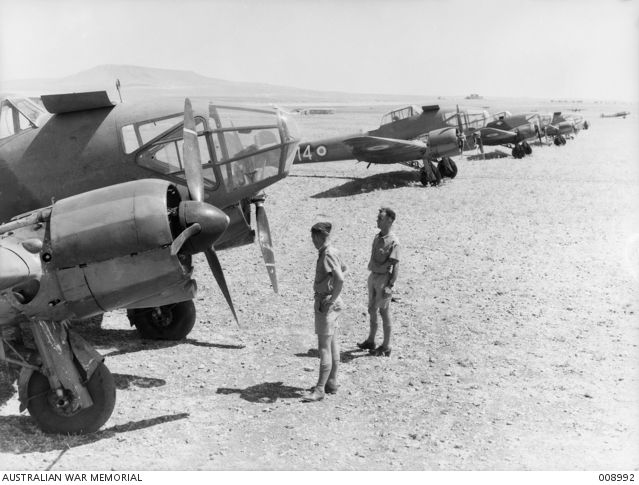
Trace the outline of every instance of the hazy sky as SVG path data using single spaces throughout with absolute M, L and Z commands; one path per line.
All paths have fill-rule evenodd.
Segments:
M 181 0 L 0 0 L 0 79 L 61 77 L 102 64 L 127 64 L 194 71 L 207 76 L 231 80 L 261 82 L 314 89 L 374 93 L 448 95 L 478 93 L 491 96 L 523 96 L 557 98 L 639 99 L 639 0 L 624 0 L 242 0 L 229 1 Z

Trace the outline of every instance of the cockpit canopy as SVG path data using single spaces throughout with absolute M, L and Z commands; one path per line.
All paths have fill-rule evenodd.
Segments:
M 2 100 L 0 104 L 0 139 L 14 135 L 28 129 L 35 128 L 41 126 L 42 122 L 50 116 L 44 109 L 44 108 L 30 98 L 20 97 L 10 97 Z
M 440 115 L 443 123 L 449 126 L 458 128 L 460 122 L 464 132 L 470 130 L 472 131 L 484 127 L 489 120 L 490 116 L 487 111 L 475 109 L 465 109 L 461 110 L 452 110 L 441 112 Z
M 278 110 L 223 106 L 210 104 L 207 118 L 196 114 L 195 119 L 202 161 L 205 186 L 212 191 L 221 186 L 228 192 L 274 177 L 279 177 L 290 170 L 299 138 L 295 124 Z M 141 121 L 123 126 L 121 131 L 125 153 L 136 153 L 136 161 L 139 165 L 165 175 L 185 180 L 182 156 L 183 134 L 183 113 Z
M 421 109 L 413 104 L 409 106 L 397 109 L 383 115 L 381 121 L 380 126 L 415 116 L 419 115 L 421 113 Z

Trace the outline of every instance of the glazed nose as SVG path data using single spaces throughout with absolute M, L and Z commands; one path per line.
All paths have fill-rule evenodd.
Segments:
M 192 225 L 198 223 L 201 228 L 200 232 L 190 237 L 183 251 L 192 254 L 198 253 L 204 251 L 212 246 L 226 230 L 229 224 L 229 217 L 221 210 L 216 207 L 204 202 L 194 201 L 182 201 L 179 206 L 180 222 L 183 230 Z

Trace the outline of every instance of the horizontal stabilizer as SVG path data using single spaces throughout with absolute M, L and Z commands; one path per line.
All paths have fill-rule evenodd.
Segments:
M 108 108 L 116 105 L 110 100 L 106 91 L 95 91 L 91 92 L 72 93 L 49 95 L 42 95 L 41 98 L 44 106 L 49 113 L 58 114 L 82 111 L 103 108 Z

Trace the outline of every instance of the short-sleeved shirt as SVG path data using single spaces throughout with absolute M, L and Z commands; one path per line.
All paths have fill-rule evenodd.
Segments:
M 328 244 L 325 248 L 320 249 L 316 266 L 316 269 L 314 285 L 314 291 L 316 294 L 325 295 L 332 294 L 334 286 L 333 282 L 334 278 L 334 272 L 339 268 L 342 272 L 346 271 L 346 265 L 342 262 L 339 254 L 337 250 Z
M 375 237 L 373 241 L 370 260 L 367 269 L 374 273 L 388 273 L 390 268 L 394 263 L 399 261 L 399 242 L 396 236 L 391 232 L 384 236 L 380 232 Z

